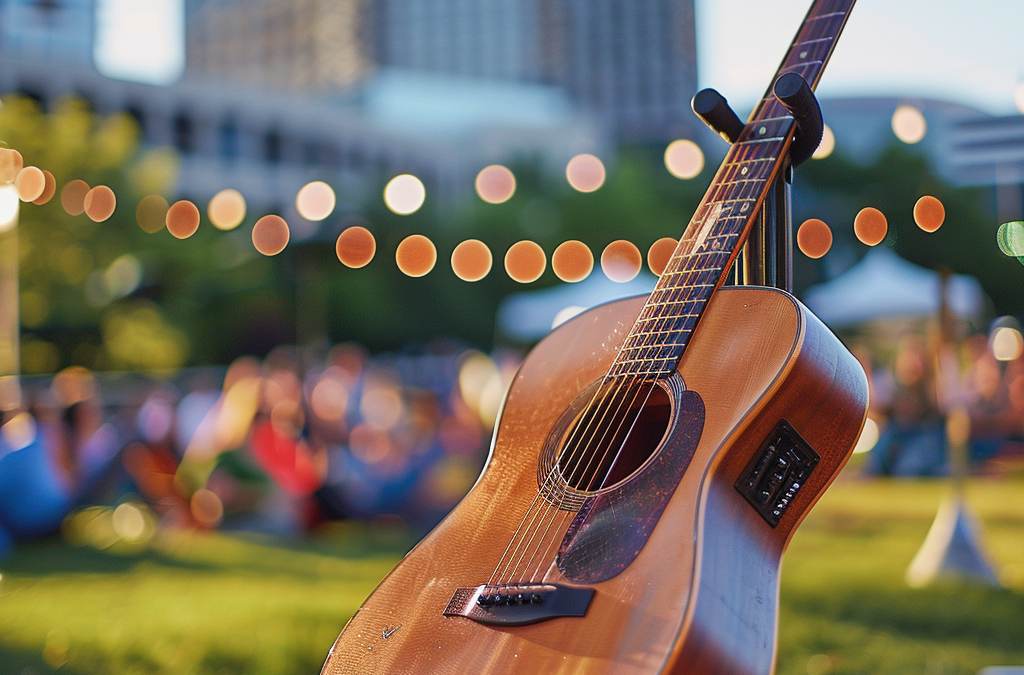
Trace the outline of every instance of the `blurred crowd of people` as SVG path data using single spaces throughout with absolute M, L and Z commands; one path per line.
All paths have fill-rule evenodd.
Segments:
M 4 414 L 0 431 L 0 554 L 16 539 L 45 535 L 69 526 L 108 518 L 107 531 L 142 532 L 150 527 L 239 529 L 285 535 L 307 531 L 328 520 L 396 517 L 420 530 L 434 524 L 463 496 L 480 472 L 503 395 L 522 357 L 516 352 L 488 354 L 451 348 L 371 357 L 358 345 L 342 344 L 314 358 L 291 347 L 278 347 L 261 360 L 244 356 L 225 369 L 194 369 L 168 380 L 146 379 L 126 388 L 114 378 L 73 366 L 49 378 L 23 382 L 22 407 Z M 969 453 L 974 465 L 990 467 L 1003 460 L 1024 464 L 1024 340 L 1014 328 L 1010 350 L 994 345 L 994 335 L 975 335 L 955 344 L 921 332 L 900 332 L 900 337 L 854 350 L 870 376 L 870 418 L 861 443 L 875 439 L 865 468 L 871 474 L 907 476 L 946 475 L 950 470 L 947 419 L 952 408 L 964 411 L 969 422 Z
M 997 328 L 988 335 L 976 334 L 954 343 L 943 343 L 937 334 L 927 337 L 920 333 L 905 333 L 893 343 L 893 348 L 871 351 L 860 349 L 854 350 L 869 375 L 870 391 L 870 418 L 880 431 L 866 467 L 870 473 L 903 476 L 929 476 L 946 475 L 950 472 L 948 420 L 953 410 L 963 412 L 970 425 L 966 432 L 969 464 L 976 470 L 1007 471 L 1024 466 L 1024 362 L 1020 334 L 1015 328 Z M 994 344 L 996 340 L 1008 342 L 1009 346 Z M 880 352 L 887 354 L 888 358 L 876 356 Z
M 170 381 L 151 380 L 104 406 L 104 378 L 76 366 L 45 380 L 24 382 L 23 407 L 5 414 L 0 429 L 0 552 L 9 549 L 14 540 L 54 533 L 72 515 L 93 504 L 112 508 L 130 498 L 162 527 L 242 529 L 284 535 L 306 531 L 327 520 L 395 516 L 420 529 L 433 525 L 463 496 L 480 472 L 501 398 L 521 358 L 515 352 L 491 357 L 480 352 L 451 349 L 373 357 L 357 345 L 345 344 L 314 360 L 290 347 L 277 348 L 261 360 L 243 356 L 226 369 L 186 371 Z

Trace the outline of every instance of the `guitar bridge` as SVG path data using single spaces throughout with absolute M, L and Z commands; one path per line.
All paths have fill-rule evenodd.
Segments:
M 740 476 L 735 487 L 755 509 L 773 528 L 777 526 L 785 512 L 820 460 L 819 456 L 785 420 L 780 421 Z
M 560 617 L 583 617 L 586 612 L 594 593 L 594 589 L 544 584 L 504 584 L 500 585 L 485 585 L 469 588 L 458 588 L 443 613 L 444 616 L 462 616 L 486 625 L 523 625 Z

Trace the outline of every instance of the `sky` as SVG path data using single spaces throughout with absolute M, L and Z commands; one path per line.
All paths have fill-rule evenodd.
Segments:
M 934 98 L 962 103 L 995 114 L 1015 113 L 1013 98 L 1018 83 L 1024 80 L 1024 0 L 858 0 L 817 91 L 821 97 L 893 95 L 902 98 Z M 699 87 L 714 87 L 739 108 L 747 108 L 762 95 L 809 7 L 811 0 L 695 0 L 697 27 Z

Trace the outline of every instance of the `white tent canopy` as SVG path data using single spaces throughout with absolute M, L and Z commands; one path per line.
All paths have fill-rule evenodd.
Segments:
M 867 253 L 858 263 L 831 281 L 811 287 L 804 295 L 804 302 L 823 322 L 833 327 L 850 325 L 885 317 L 913 316 L 935 316 L 939 312 L 940 274 L 907 261 L 888 248 L 876 248 Z M 965 318 L 980 318 L 984 303 L 984 295 L 980 284 L 974 277 L 966 275 L 953 275 L 948 282 L 948 305 L 955 315 Z
M 610 280 L 597 269 L 585 280 L 575 284 L 566 283 L 540 290 L 520 292 L 509 296 L 500 304 L 498 312 L 498 328 L 502 334 L 522 342 L 537 341 L 551 330 L 557 317 L 564 320 L 583 310 L 618 299 L 649 294 L 658 280 L 650 273 L 642 273 L 627 283 L 618 283 Z

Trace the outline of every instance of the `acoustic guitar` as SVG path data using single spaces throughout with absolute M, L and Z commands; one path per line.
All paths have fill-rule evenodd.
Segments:
M 860 365 L 831 332 L 789 293 L 767 287 L 722 286 L 773 180 L 783 168 L 794 136 L 794 118 L 768 90 L 730 149 L 652 294 L 595 307 L 554 330 L 529 353 L 508 388 L 484 471 L 461 503 L 386 577 L 346 625 L 329 654 L 322 673 L 551 673 L 683 673 L 764 674 L 774 671 L 780 559 L 795 529 L 849 458 L 866 416 L 868 382 Z M 794 72 L 815 86 L 855 0 L 815 0 L 775 78 Z

